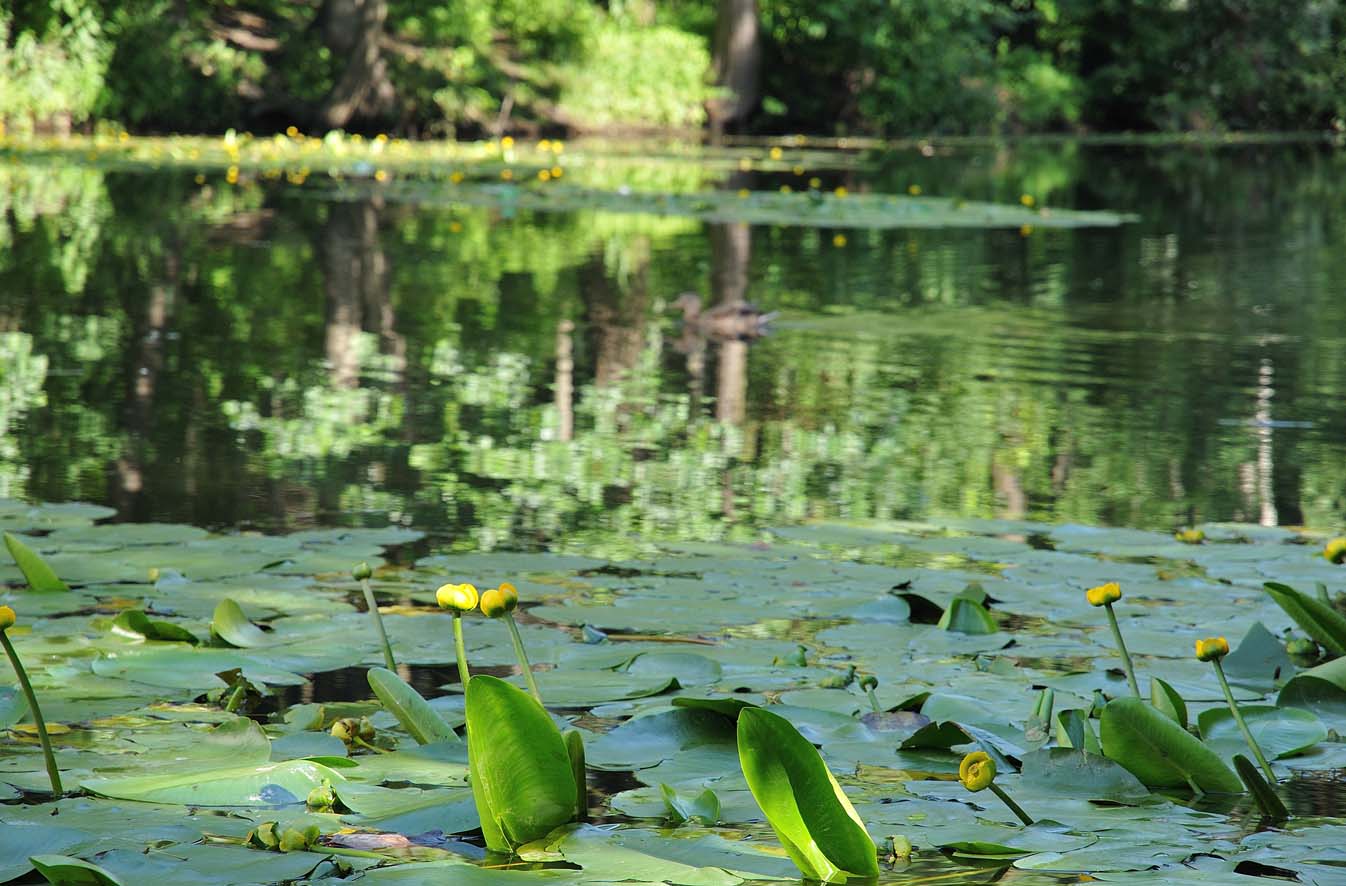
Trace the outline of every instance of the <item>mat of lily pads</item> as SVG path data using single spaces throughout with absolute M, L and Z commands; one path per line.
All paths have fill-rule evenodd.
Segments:
M 622 561 L 575 553 L 422 555 L 421 533 L 404 528 L 314 530 L 283 536 L 209 533 L 189 526 L 113 523 L 104 507 L 0 501 L 0 525 L 41 555 L 71 589 L 34 592 L 9 560 L 0 565 L 0 602 L 19 612 L 10 636 L 29 669 L 55 742 L 67 796 L 52 803 L 35 731 L 7 663 L 0 679 L 0 882 L 233 884 L 319 882 L 515 884 L 639 882 L 712 886 L 799 879 L 744 783 L 733 738 L 736 704 L 770 705 L 818 747 L 882 851 L 899 834 L 916 849 L 910 860 L 887 859 L 883 882 L 1133 883 L 1345 882 L 1346 679 L 1303 681 L 1287 700 L 1280 691 L 1297 671 L 1282 647 L 1295 625 L 1261 588 L 1266 581 L 1339 592 L 1346 570 L 1321 557 L 1322 538 L 1279 528 L 1208 524 L 1200 545 L 1152 532 L 1002 521 L 800 526 L 765 532 L 755 545 L 637 543 Z M 515 583 L 522 599 L 520 626 L 552 715 L 581 729 L 587 747 L 592 815 L 503 861 L 482 851 L 461 740 L 420 745 L 374 700 L 361 675 L 383 658 L 349 569 L 363 559 L 375 567 L 373 583 L 401 671 L 461 735 L 463 718 L 448 615 L 434 607 L 434 590 L 444 582 Z M 1191 655 L 1196 638 L 1226 634 L 1233 649 L 1225 668 L 1273 765 L 1292 818 L 1273 827 L 1247 797 L 1151 791 L 1110 759 L 1059 746 L 1033 715 L 1039 690 L 1054 689 L 1056 710 L 1087 710 L 1129 692 L 1103 612 L 1088 605 L 1084 590 L 1111 580 L 1123 587 L 1116 611 L 1144 687 L 1160 676 L 1186 700 L 1192 725 L 1220 756 L 1245 753 L 1212 670 Z M 968 794 L 956 779 L 962 750 L 990 748 L 1004 764 L 998 781 L 1038 822 L 1025 828 L 990 793 Z M 471 665 L 521 683 L 506 626 L 475 614 L 464 624 Z M 269 820 L 284 828 L 315 825 L 322 836 L 305 851 L 249 849 L 246 833 Z M 338 717 L 366 715 L 377 729 L 372 749 L 353 752 L 327 731 Z M 991 620 L 938 620 L 958 597 L 982 600 Z M 326 784 L 340 801 L 332 812 L 310 812 L 304 798 Z M 878 678 L 872 702 L 856 676 Z M 216 614 L 227 597 L 243 614 Z

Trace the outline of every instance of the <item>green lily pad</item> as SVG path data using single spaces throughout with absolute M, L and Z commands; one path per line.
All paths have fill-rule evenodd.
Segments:
M 1252 735 L 1268 759 L 1277 759 L 1301 753 L 1327 738 L 1329 732 L 1318 716 L 1310 711 L 1291 707 L 1269 706 L 1241 706 L 1240 711 Z M 1230 711 L 1226 708 L 1211 708 L 1199 714 L 1198 723 L 1202 737 L 1207 746 L 1229 761 L 1237 754 L 1250 754 L 1249 749 Z
M 93 778 L 84 780 L 80 786 L 94 794 L 118 799 L 200 806 L 275 806 L 302 802 L 312 789 L 321 785 L 324 780 L 337 784 L 345 779 L 335 770 L 306 759 L 246 767 L 201 771 L 197 770 L 131 778 Z

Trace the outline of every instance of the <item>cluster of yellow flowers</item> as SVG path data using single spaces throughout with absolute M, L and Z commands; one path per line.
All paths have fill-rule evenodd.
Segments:
M 480 594 L 475 586 L 469 583 L 459 584 L 445 584 L 436 590 L 436 601 L 441 608 L 459 613 L 466 613 L 478 608 L 487 617 L 498 618 L 514 611 L 518 603 L 518 594 L 516 589 L 510 582 L 504 582 L 497 588 L 488 589 Z

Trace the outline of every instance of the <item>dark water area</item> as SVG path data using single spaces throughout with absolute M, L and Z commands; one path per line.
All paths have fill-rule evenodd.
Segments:
M 6 163 L 0 168 L 0 496 L 108 503 L 124 518 L 282 531 L 316 525 L 413 525 L 458 548 L 534 548 L 619 537 L 752 538 L 758 527 L 813 518 L 1009 517 L 1163 528 L 1219 520 L 1340 527 L 1346 506 L 1346 155 L 1316 144 L 1127 146 L 1061 142 L 896 151 L 860 157 L 856 169 L 821 171 L 828 187 L 934 195 L 1136 213 L 1141 220 L 1114 229 L 876 230 L 743 225 L 589 210 L 548 213 L 329 199 L 331 189 L 258 178 L 231 187 L 222 176 Z M 708 341 L 681 333 L 670 302 L 688 288 L 721 303 L 747 298 L 780 315 L 771 335 L 756 342 Z M 772 190 L 793 179 L 790 173 L 728 177 L 722 186 Z

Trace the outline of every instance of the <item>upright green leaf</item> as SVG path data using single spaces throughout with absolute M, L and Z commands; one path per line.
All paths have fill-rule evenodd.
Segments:
M 739 713 L 737 737 L 740 762 L 747 784 L 790 857 L 807 878 L 840 883 L 851 877 L 870 878 L 878 876 L 877 851 L 857 814 L 812 744 L 786 720 L 761 708 L 748 708 Z
M 578 792 L 571 755 L 563 736 L 544 708 L 529 694 L 496 677 L 479 674 L 470 678 L 466 691 L 465 713 L 467 721 L 469 764 L 473 793 L 488 850 L 511 853 L 520 845 L 541 838 L 554 829 L 575 819 Z
M 713 826 L 720 820 L 721 806 L 718 796 L 709 787 L 694 795 L 679 793 L 672 785 L 660 784 L 660 791 L 671 819 L 679 823 L 696 820 L 707 826 Z
M 1056 719 L 1056 738 L 1058 745 L 1096 755 L 1102 756 L 1102 751 L 1097 738 L 1085 711 L 1076 708 L 1059 712 Z
M 1337 655 L 1346 655 L 1346 619 L 1328 603 L 1297 591 L 1289 586 L 1275 582 L 1267 582 L 1263 586 L 1274 601 L 1309 635 Z
M 383 707 L 397 719 L 402 728 L 419 744 L 428 744 L 441 741 L 461 741 L 453 729 L 416 690 L 391 671 L 384 668 L 376 667 L 368 670 L 367 679 L 371 688 Z
M 223 642 L 233 647 L 248 648 L 264 645 L 268 642 L 267 635 L 247 618 L 239 604 L 231 598 L 225 598 L 219 602 L 214 611 L 211 624 L 211 632 Z
M 1258 768 L 1246 756 L 1239 754 L 1233 757 L 1233 762 L 1238 773 L 1264 814 L 1274 822 L 1279 822 L 1288 819 L 1289 813 L 1287 808 L 1271 786 L 1267 782 Z
M 30 590 L 38 592 L 69 591 L 70 589 L 40 557 L 39 555 L 13 535 L 5 531 L 3 536 L 6 547 L 26 579 Z
M 1186 729 L 1188 722 L 1188 711 L 1184 700 L 1181 696 L 1170 684 L 1158 677 L 1152 677 L 1150 689 L 1151 702 L 1156 709 Z
M 582 735 L 577 729 L 571 729 L 563 733 L 567 752 L 570 762 L 576 790 L 576 820 L 582 822 L 588 820 L 588 801 L 586 761 Z
M 938 622 L 938 627 L 948 631 L 977 635 L 993 634 L 999 629 L 994 618 L 982 604 L 974 600 L 959 596 L 952 599 L 948 608 Z
M 196 636 L 181 626 L 164 620 L 150 619 L 143 610 L 129 609 L 121 612 L 115 617 L 110 627 L 112 633 L 133 639 L 141 639 L 155 641 L 184 642 L 195 645 L 200 642 Z
M 1177 787 L 1194 786 L 1207 793 L 1236 793 L 1242 790 L 1241 782 L 1216 754 L 1174 721 L 1138 698 L 1123 698 L 1111 702 L 1103 709 L 1100 726 L 1100 738 L 1103 754 L 1121 765 L 1149 787 Z

